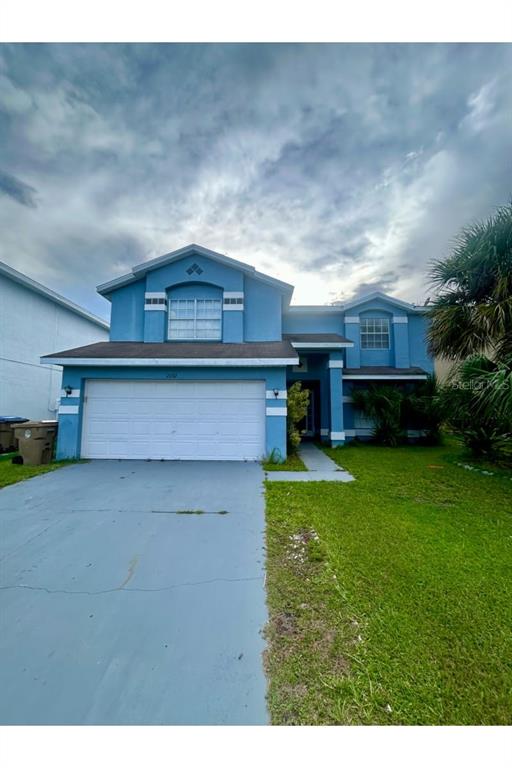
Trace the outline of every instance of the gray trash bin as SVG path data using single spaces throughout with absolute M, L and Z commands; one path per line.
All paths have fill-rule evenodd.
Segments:
M 58 425 L 57 421 L 29 421 L 15 427 L 15 435 L 19 442 L 19 451 L 23 459 L 23 465 L 37 465 L 50 463 L 52 459 L 54 450 L 54 446 Z

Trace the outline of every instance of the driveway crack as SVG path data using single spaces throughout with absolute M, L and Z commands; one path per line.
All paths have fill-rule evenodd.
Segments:
M 41 591 L 47 594 L 86 595 L 93 596 L 119 592 L 145 592 L 149 593 L 170 591 L 176 589 L 187 587 L 193 587 L 222 582 L 233 583 L 240 582 L 263 581 L 265 576 L 260 576 L 233 578 L 216 578 L 193 582 L 185 582 L 173 584 L 161 587 L 150 588 L 134 587 L 129 588 L 121 585 L 121 586 L 108 589 L 94 591 L 80 590 L 51 589 L 46 587 L 21 584 L 17 585 L 1 585 L 0 590 L 4 591 L 8 590 L 23 589 L 31 591 Z

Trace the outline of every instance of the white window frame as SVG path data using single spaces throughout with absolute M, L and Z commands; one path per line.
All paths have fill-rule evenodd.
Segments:
M 168 302 L 168 340 L 173 341 L 222 341 L 222 299 L 212 298 L 182 298 L 173 299 L 171 295 Z M 192 321 L 193 325 L 192 330 L 192 335 L 188 336 L 174 336 L 172 332 L 172 321 Z M 204 318 L 198 317 L 198 302 L 215 302 L 217 306 L 218 316 L 209 318 Z M 181 304 L 193 302 L 194 306 L 193 317 L 181 317 L 171 318 L 171 313 L 176 303 Z M 197 324 L 203 320 L 218 321 L 218 335 L 204 335 L 204 331 L 198 332 Z
M 378 317 L 360 318 L 360 340 L 361 350 L 390 350 L 390 323 L 388 318 Z M 368 341 L 369 337 L 373 337 L 373 342 L 371 343 Z

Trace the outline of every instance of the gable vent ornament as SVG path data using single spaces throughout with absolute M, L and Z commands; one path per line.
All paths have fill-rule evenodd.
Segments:
M 203 271 L 203 270 L 200 266 L 195 263 L 192 265 L 186 270 L 187 274 L 191 275 L 194 273 L 201 275 Z

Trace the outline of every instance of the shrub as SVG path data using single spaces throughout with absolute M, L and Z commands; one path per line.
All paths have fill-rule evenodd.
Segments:
M 374 424 L 373 438 L 382 445 L 397 446 L 404 436 L 401 408 L 403 396 L 399 390 L 393 387 L 372 385 L 366 390 L 353 390 L 352 395 L 354 407 L 360 409 L 368 418 L 373 420 Z
M 417 428 L 426 431 L 426 436 L 422 438 L 422 442 L 431 445 L 439 445 L 442 440 L 441 428 L 446 416 L 446 407 L 436 377 L 433 373 L 423 382 L 417 384 L 412 392 L 405 395 L 402 410 L 402 423 L 409 428 Z
M 512 414 L 510 410 L 510 368 L 507 372 L 505 363 L 500 362 L 496 363 L 483 356 L 473 356 L 464 362 L 454 373 L 442 392 L 447 422 L 454 432 L 460 436 L 467 447 L 475 457 L 504 458 L 512 453 Z
M 309 403 L 309 390 L 303 390 L 301 381 L 297 381 L 288 389 L 287 412 L 287 428 L 288 446 L 291 451 L 296 450 L 301 440 L 301 435 L 297 425 L 305 418 Z

